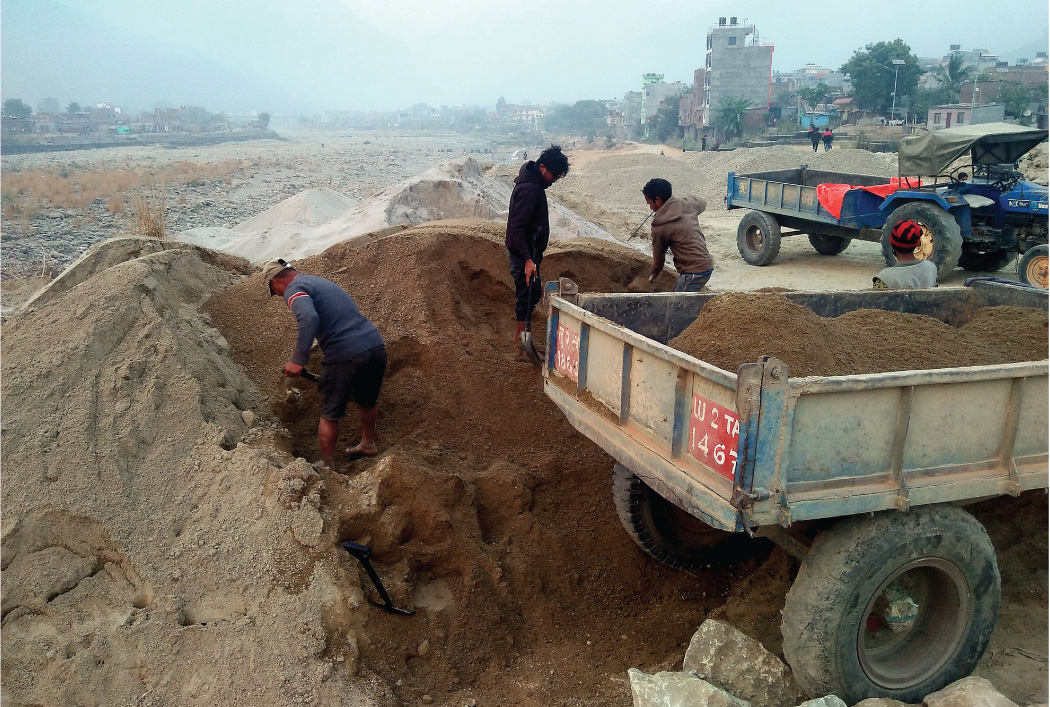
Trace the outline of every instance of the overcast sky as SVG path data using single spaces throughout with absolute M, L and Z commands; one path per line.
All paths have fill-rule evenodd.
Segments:
M 290 115 L 333 109 L 391 109 L 416 104 L 493 106 L 500 96 L 512 103 L 571 102 L 587 98 L 618 98 L 639 87 L 643 72 L 663 73 L 668 81 L 691 82 L 694 69 L 704 64 L 706 30 L 722 16 L 736 16 L 757 26 L 762 41 L 774 43 L 774 69 L 792 70 L 811 62 L 837 68 L 864 44 L 901 37 L 919 56 L 943 56 L 951 43 L 986 49 L 1010 61 L 1048 49 L 1048 0 L 1012 0 L 1008 3 L 968 0 L 939 4 L 897 0 L 863 3 L 838 2 L 669 0 L 1 0 L 0 10 L 0 88 L 3 98 L 21 98 L 33 106 L 44 97 L 87 103 L 106 101 L 129 106 L 200 104 L 211 110 L 261 110 Z

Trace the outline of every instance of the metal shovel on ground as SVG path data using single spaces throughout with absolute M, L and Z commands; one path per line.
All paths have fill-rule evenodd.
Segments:
M 525 359 L 537 369 L 542 368 L 544 358 L 539 352 L 536 347 L 531 334 L 532 304 L 532 297 L 533 289 L 531 286 L 531 281 L 528 281 L 528 317 L 525 323 L 525 328 L 520 337 L 520 345 Z M 534 277 L 539 280 L 539 272 L 538 265 Z

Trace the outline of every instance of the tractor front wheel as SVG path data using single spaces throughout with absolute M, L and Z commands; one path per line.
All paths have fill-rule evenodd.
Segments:
M 1028 249 L 1021 257 L 1018 263 L 1018 274 L 1021 282 L 1046 289 L 1050 283 L 1050 276 L 1048 272 L 1048 245 L 1042 244 Z

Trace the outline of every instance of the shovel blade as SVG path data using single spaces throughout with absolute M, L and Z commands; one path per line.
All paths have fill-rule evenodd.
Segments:
M 528 362 L 538 369 L 542 368 L 543 362 L 543 358 L 538 351 L 534 343 L 530 332 L 527 331 L 522 333 L 520 342 L 523 355 Z

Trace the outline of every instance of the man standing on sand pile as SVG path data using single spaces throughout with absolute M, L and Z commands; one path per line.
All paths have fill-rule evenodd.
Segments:
M 520 341 L 527 322 L 531 321 L 532 311 L 541 299 L 542 292 L 538 269 L 549 240 L 550 231 L 548 207 L 545 190 L 569 171 L 568 160 L 559 147 L 553 145 L 541 153 L 537 160 L 525 162 L 515 179 L 509 206 L 505 244 L 509 253 L 510 271 L 515 283 L 515 314 L 517 325 L 514 341 Z
M 335 471 L 335 447 L 338 439 L 339 423 L 351 398 L 358 405 L 361 425 L 361 442 L 345 451 L 351 459 L 375 456 L 377 452 L 375 437 L 378 397 L 387 363 L 385 343 L 376 327 L 362 315 L 352 297 L 338 285 L 324 278 L 299 273 L 283 259 L 273 259 L 263 266 L 263 276 L 271 295 L 281 295 L 297 319 L 298 331 L 293 357 L 283 367 L 284 376 L 299 377 L 308 361 L 313 342 L 317 338 L 323 353 L 323 368 L 318 381 L 321 405 L 318 435 L 324 464 Z
M 653 283 L 663 270 L 667 249 L 671 249 L 675 268 L 679 274 L 674 288 L 674 292 L 699 292 L 707 283 L 713 273 L 713 261 L 706 246 L 705 238 L 698 222 L 698 217 L 706 208 L 706 201 L 699 196 L 672 197 L 672 186 L 667 180 L 656 178 L 651 180 L 643 187 L 642 192 L 650 209 L 655 212 L 651 228 L 653 253 L 653 265 L 648 281 Z
M 891 248 L 898 262 L 895 266 L 883 269 L 873 279 L 873 288 L 880 289 L 932 288 L 937 285 L 937 266 L 932 260 L 921 260 L 915 257 L 914 252 L 921 242 L 921 228 L 915 221 L 905 220 L 893 225 L 890 240 Z

